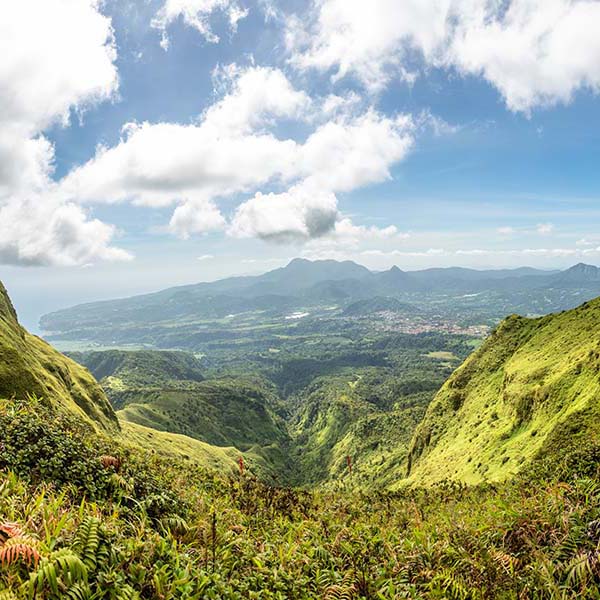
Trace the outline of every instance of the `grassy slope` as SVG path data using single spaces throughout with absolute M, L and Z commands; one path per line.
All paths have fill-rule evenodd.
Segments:
M 262 390 L 240 382 L 224 380 L 200 382 L 172 382 L 171 387 L 149 388 L 135 388 L 120 392 L 126 407 L 117 412 L 121 421 L 164 432 L 186 436 L 212 446 L 217 454 L 221 455 L 226 450 L 239 456 L 242 452 L 253 469 L 262 476 L 273 477 L 277 474 L 286 481 L 289 468 L 286 451 L 290 442 L 285 423 L 272 409 Z
M 117 419 L 102 389 L 87 370 L 55 350 L 48 344 L 39 338 L 30 334 L 19 325 L 16 314 L 4 287 L 0 284 L 0 397 L 24 399 L 30 394 L 43 397 L 46 401 L 74 414 L 95 428 L 115 432 L 118 428 Z
M 174 433 L 155 431 L 138 424 L 119 421 L 102 388 L 86 368 L 60 353 L 38 337 L 31 335 L 18 324 L 17 316 L 4 287 L 0 284 L 0 398 L 24 400 L 31 396 L 42 398 L 45 404 L 84 423 L 124 444 L 136 446 L 160 455 L 183 458 L 227 473 L 237 468 L 236 462 L 242 453 L 234 447 L 218 447 Z M 180 353 L 149 353 L 141 352 L 136 362 L 129 355 L 121 356 L 116 353 L 92 353 L 90 366 L 113 370 L 119 375 L 127 374 L 131 379 L 150 377 L 152 382 L 168 375 L 202 379 L 193 356 Z M 269 475 L 270 471 L 263 465 L 264 459 L 259 452 L 245 454 L 246 462 Z M 111 382 L 118 387 L 118 377 L 113 377 Z
M 428 484 L 445 478 L 477 483 L 483 480 L 502 480 L 527 468 L 534 458 L 541 456 L 560 461 L 568 447 L 572 449 L 576 440 L 595 441 L 600 431 L 600 298 L 567 312 L 536 319 L 512 316 L 503 321 L 482 347 L 461 366 L 446 383 L 431 404 L 411 443 L 409 482 Z
M 126 436 L 135 443 L 164 452 L 175 452 L 181 455 L 192 455 L 203 464 L 229 469 L 235 460 L 243 455 L 248 468 L 266 479 L 287 481 L 289 477 L 288 445 L 290 441 L 286 426 L 280 415 L 283 409 L 277 396 L 267 384 L 258 378 L 241 377 L 204 381 L 200 363 L 192 354 L 172 351 L 110 351 L 71 354 L 84 363 L 100 380 L 118 414 Z
M 126 381 L 122 387 L 159 385 L 171 380 L 202 381 L 204 378 L 200 361 L 191 353 L 172 351 L 138 350 L 136 351 L 110 350 L 104 351 L 70 352 L 70 356 L 79 363 L 87 367 L 97 380 L 101 382 L 107 390 L 114 406 L 119 399 L 118 395 L 120 382 Z
M 378 492 L 310 493 L 264 486 L 249 476 L 222 477 L 191 463 L 156 453 L 125 449 L 115 441 L 83 431 L 77 421 L 58 418 L 52 409 L 37 403 L 0 403 L 0 554 L 0 597 L 7 600 L 86 598 L 109 600 L 221 599 L 308 600 L 333 598 L 395 600 L 402 598 L 492 600 L 542 599 L 597 600 L 600 581 L 598 562 L 600 488 L 596 463 L 587 480 L 530 480 L 469 489 L 459 486 L 385 494 Z M 99 458 L 108 452 L 121 459 L 119 466 L 106 468 Z
M 133 446 L 157 454 L 163 458 L 170 457 L 178 459 L 189 459 L 207 468 L 213 469 L 223 474 L 227 474 L 238 471 L 237 461 L 242 454 L 238 449 L 231 447 L 217 447 L 195 439 L 185 436 L 157 430 L 134 423 L 121 421 L 122 435 L 117 438 L 124 444 Z M 244 456 L 245 462 L 248 462 L 248 457 Z

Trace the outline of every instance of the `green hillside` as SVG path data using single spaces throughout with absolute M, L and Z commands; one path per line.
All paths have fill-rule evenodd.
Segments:
M 0 282 L 0 398 L 10 398 L 23 399 L 31 395 L 42 397 L 47 402 L 76 415 L 83 421 L 97 429 L 114 432 L 118 429 L 118 421 L 102 389 L 87 370 L 55 350 L 48 344 L 39 338 L 30 334 L 19 325 L 16 313 L 4 287 Z
M 307 485 L 318 485 L 335 488 L 341 484 L 347 487 L 385 487 L 403 476 L 410 439 L 432 396 L 432 392 L 401 394 L 397 382 L 392 375 L 385 383 L 378 381 L 380 375 L 374 370 L 364 370 L 362 375 L 349 380 L 349 376 L 327 377 L 319 378 L 298 397 L 291 421 L 296 453 L 297 479 Z
M 535 319 L 512 316 L 503 321 L 481 347 L 448 380 L 429 407 L 411 442 L 409 473 L 410 483 L 427 484 L 448 478 L 472 484 L 487 480 L 498 481 L 529 469 L 534 459 L 544 458 L 558 468 L 575 453 L 584 453 L 598 442 L 600 429 L 600 298 L 570 311 Z
M 180 425 L 160 432 L 143 426 L 147 423 L 130 423 L 118 419 L 103 389 L 87 369 L 54 349 L 41 339 L 28 333 L 18 322 L 16 313 L 4 286 L 0 282 L 0 401 L 6 405 L 37 402 L 29 399 L 35 398 L 53 412 L 94 430 L 126 446 L 145 449 L 153 453 L 184 459 L 225 473 L 237 468 L 237 461 L 242 454 L 248 463 L 266 477 L 272 476 L 273 470 L 263 456 L 264 449 L 254 449 L 249 442 L 244 448 L 252 451 L 245 454 L 225 437 L 221 439 L 223 443 L 213 446 L 202 438 L 198 440 L 178 434 L 185 427 L 183 418 L 179 415 Z M 91 353 L 77 356 L 97 372 L 106 372 L 103 383 L 110 396 L 128 392 L 136 400 L 140 400 L 140 394 L 135 394 L 125 385 L 137 385 L 143 380 L 155 385 L 171 381 L 170 377 L 186 377 L 187 385 L 193 386 L 202 379 L 198 362 L 192 355 L 176 352 L 142 352 L 130 353 L 112 351 Z M 212 429 L 218 432 L 218 425 Z
M 138 350 L 134 352 L 128 351 L 113 350 L 103 351 L 71 352 L 70 356 L 79 363 L 86 366 L 98 381 L 108 377 L 125 378 L 131 384 L 147 385 L 172 380 L 183 380 L 202 381 L 204 378 L 200 361 L 192 354 L 186 352 Z
M 115 408 L 126 437 L 148 448 L 155 444 L 183 455 L 190 454 L 203 464 L 223 466 L 243 455 L 249 468 L 263 478 L 283 482 L 290 480 L 288 451 L 291 442 L 283 416 L 285 409 L 272 386 L 260 378 L 248 376 L 222 377 L 205 381 L 200 361 L 190 353 L 174 351 L 128 351 L 110 350 L 69 354 L 90 369 L 99 380 Z

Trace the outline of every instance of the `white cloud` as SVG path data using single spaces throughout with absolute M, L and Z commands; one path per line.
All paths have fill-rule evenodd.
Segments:
M 206 254 L 198 257 L 196 258 L 200 261 L 204 261 L 211 260 L 215 258 L 214 255 L 210 254 Z
M 179 201 L 204 202 L 210 199 L 250 189 L 267 182 L 277 174 L 288 174 L 296 153 L 296 143 L 290 140 L 281 141 L 270 134 L 220 135 L 210 127 L 166 123 L 130 125 L 121 142 L 112 148 L 100 149 L 94 158 L 70 174 L 61 186 L 65 194 L 88 202 L 114 202 L 131 201 L 138 205 L 163 206 Z
M 234 0 L 166 0 L 152 21 L 152 26 L 162 31 L 161 45 L 166 51 L 169 46 L 166 28 L 180 17 L 186 25 L 194 28 L 204 37 L 207 42 L 214 43 L 219 42 L 219 37 L 212 31 L 210 19 L 216 13 L 220 13 L 226 16 L 229 22 L 230 29 L 234 34 L 237 30 L 238 22 L 248 16 L 249 11 Z
M 512 0 L 507 7 L 497 3 L 470 0 L 460 3 L 460 22 L 447 54 L 447 60 L 465 73 L 483 76 L 499 90 L 511 110 L 528 112 L 534 107 L 570 102 L 574 92 L 585 87 L 597 92 L 600 88 L 600 37 L 596 34 L 600 23 L 600 3 L 594 0 Z
M 215 135 L 222 135 L 230 133 L 246 133 L 275 123 L 278 118 L 302 119 L 311 108 L 312 101 L 308 95 L 295 89 L 283 73 L 278 69 L 263 67 L 242 68 L 235 64 L 224 67 L 217 68 L 213 74 L 216 87 L 225 94 L 224 98 L 209 107 L 203 115 L 203 125 L 214 130 Z
M 356 225 L 348 218 L 343 218 L 336 222 L 333 236 L 340 239 L 355 240 L 378 240 L 395 238 L 402 239 L 407 239 L 411 236 L 406 233 L 400 233 L 395 225 L 391 225 L 386 227 L 380 228 L 373 226 Z
M 320 191 L 304 184 L 290 188 L 287 192 L 279 194 L 258 192 L 254 197 L 243 203 L 236 210 L 229 232 L 233 237 L 258 237 L 267 241 L 286 243 L 304 241 L 322 236 L 332 230 L 338 217 L 337 200 L 333 193 Z
M 554 232 L 554 225 L 550 223 L 541 223 L 536 226 L 536 232 L 541 235 L 548 235 Z
M 579 247 L 585 247 L 583 248 L 589 247 L 596 246 L 600 245 L 600 238 L 582 238 L 576 241 L 576 246 Z
M 11 200 L 0 207 L 0 263 L 20 265 L 61 265 L 65 266 L 84 265 L 97 260 L 127 260 L 132 257 L 123 250 L 111 247 L 110 243 L 115 233 L 114 227 L 90 218 L 79 206 L 57 202 L 47 195 L 43 196 L 33 195 L 25 199 Z
M 334 81 L 353 73 L 372 91 L 379 91 L 388 84 L 392 76 L 400 76 L 409 82 L 414 78 L 406 61 L 411 46 L 416 46 L 428 56 L 432 54 L 446 35 L 446 19 L 448 2 L 444 0 L 404 0 L 379 0 L 375 3 L 358 0 L 315 0 L 310 13 L 288 19 L 286 33 L 286 44 L 291 53 L 291 64 L 301 69 L 314 68 L 324 71 L 334 70 Z
M 93 159 L 75 170 L 60 184 L 64 197 L 82 202 L 132 202 L 139 205 L 156 206 L 178 204 L 170 223 L 170 230 L 182 237 L 224 228 L 225 222 L 215 202 L 222 198 L 255 191 L 266 184 L 289 187 L 289 191 L 278 194 L 258 194 L 241 206 L 230 229 L 236 235 L 247 235 L 251 232 L 266 240 L 301 239 L 322 235 L 320 218 L 332 228 L 337 218 L 331 218 L 336 192 L 349 191 L 365 185 L 389 179 L 391 166 L 404 158 L 412 146 L 413 120 L 406 116 L 387 117 L 371 109 L 359 115 L 342 114 L 316 128 L 303 143 L 277 137 L 268 130 L 286 117 L 311 123 L 315 113 L 310 98 L 295 89 L 280 71 L 261 67 L 242 69 L 234 65 L 218 71 L 217 84 L 227 93 L 203 113 L 196 124 L 148 123 L 125 125 L 121 142 L 111 148 L 100 148 Z M 262 225 L 256 221 L 266 206 L 277 208 Z M 280 227 L 274 222 L 281 218 Z
M 517 231 L 512 227 L 508 226 L 505 226 L 497 228 L 497 233 L 502 236 L 510 236 L 514 235 Z
M 189 201 L 177 207 L 172 216 L 169 225 L 169 229 L 174 233 L 183 239 L 187 239 L 193 234 L 201 234 L 213 231 L 222 230 L 225 226 L 225 220 L 218 208 L 214 203 L 209 200 L 200 199 L 194 202 Z
M 337 191 L 348 191 L 367 184 L 391 179 L 390 167 L 407 155 L 413 143 L 412 131 L 414 126 L 411 118 L 404 115 L 393 118 L 386 117 L 372 110 L 358 117 L 349 119 L 342 118 L 330 121 L 319 127 L 306 141 L 299 151 L 300 169 L 313 185 Z
M 117 89 L 118 79 L 114 62 L 116 55 L 110 20 L 98 12 L 95 0 L 49 0 L 41 3 L 34 0 L 13 0 L 3 4 L 0 14 L 0 54 L 4 57 L 0 64 L 0 158 L 0 192 L 6 192 L 20 184 L 29 187 L 32 181 L 38 186 L 42 185 L 52 168 L 53 151 L 49 142 L 40 135 L 48 126 L 56 122 L 68 123 L 71 109 L 82 111 L 89 105 L 111 97 Z
M 31 264 L 79 264 L 98 259 L 123 259 L 128 254 L 108 246 L 115 229 L 91 218 L 74 204 L 62 202 L 54 195 L 50 178 L 53 172 L 54 149 L 43 133 L 52 124 L 67 125 L 72 110 L 82 114 L 89 106 L 114 97 L 118 86 L 118 77 L 115 65 L 116 53 L 110 20 L 99 12 L 97 0 L 12 0 L 3 4 L 0 14 L 0 82 L 0 239 L 0 262 Z
M 594 0 L 447 0 L 380 0 L 373 4 L 359 0 L 314 0 L 308 16 L 292 17 L 287 20 L 286 40 L 291 63 L 299 69 L 317 69 L 325 72 L 332 71 L 334 81 L 349 74 L 355 76 L 371 91 L 378 92 L 387 86 L 393 77 L 411 82 L 420 68 L 427 65 L 455 68 L 464 75 L 482 76 L 498 89 L 510 110 L 528 112 L 535 107 L 569 102 L 578 89 L 587 88 L 597 92 L 600 88 L 600 37 L 596 34 L 600 20 L 600 3 Z

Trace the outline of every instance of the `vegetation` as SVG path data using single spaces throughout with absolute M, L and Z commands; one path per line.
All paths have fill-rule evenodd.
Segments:
M 296 338 L 242 368 L 243 354 L 237 355 L 221 370 L 180 353 L 106 353 L 81 358 L 104 373 L 102 382 L 120 408 L 118 419 L 89 372 L 19 327 L 13 306 L 0 288 L 1 396 L 0 405 L 0 600 L 266 599 L 321 599 L 390 600 L 400 598 L 480 600 L 489 599 L 600 599 L 600 456 L 598 391 L 600 363 L 600 299 L 568 312 L 539 319 L 510 318 L 436 391 L 456 363 L 471 352 L 470 339 L 440 334 L 402 335 L 385 333 L 358 340 L 353 329 L 335 338 L 326 330 L 314 345 Z M 305 486 L 283 488 L 278 482 Z
M 595 300 L 570 311 L 537 319 L 529 319 L 513 316 L 502 322 L 479 350 L 468 358 L 462 366 L 450 377 L 429 407 L 425 417 L 418 427 L 411 445 L 410 459 L 410 481 L 422 483 L 451 479 L 473 484 L 486 480 L 500 480 L 526 469 L 537 454 L 554 455 L 559 447 L 566 452 L 565 440 L 597 440 L 600 433 L 600 377 L 600 300 Z
M 5 598 L 200 599 L 407 598 L 599 598 L 600 485 L 595 471 L 565 482 L 536 480 L 473 488 L 456 485 L 391 494 L 374 492 L 312 493 L 265 487 L 248 474 L 213 474 L 186 461 L 168 460 L 141 450 L 127 448 L 111 439 L 82 431 L 71 419 L 56 419 L 51 409 L 38 402 L 18 403 L 10 402 L 0 406 L 0 439 L 5 449 L 0 475 L 0 597 Z M 31 440 L 41 430 L 52 459 L 31 470 L 31 461 L 42 449 L 25 449 L 22 435 Z M 350 471 L 341 480 L 352 479 Z
M 472 327 L 481 332 L 512 312 L 528 315 L 538 315 L 573 307 L 600 294 L 600 270 L 590 265 L 577 265 L 560 273 L 525 269 L 481 271 L 455 268 L 405 272 L 395 267 L 383 272 L 372 272 L 353 262 L 315 261 L 296 259 L 285 267 L 255 277 L 240 277 L 167 289 L 153 294 L 81 305 L 44 316 L 40 322 L 50 340 L 118 346 L 132 344 L 164 349 L 181 349 L 204 353 L 211 358 L 214 345 L 236 352 L 242 346 L 251 345 L 253 351 L 277 348 L 282 337 L 301 335 L 306 322 L 320 333 L 330 328 L 337 336 L 347 328 L 362 328 L 362 334 L 387 328 L 411 333 L 427 331 L 465 332 Z
M 100 429 L 113 431 L 119 428 L 117 419 L 102 389 L 88 371 L 55 350 L 48 344 L 39 338 L 30 334 L 18 324 L 16 313 L 2 284 L 0 282 L 0 397 L 25 397 L 30 394 L 41 396 L 65 410 L 73 412 L 92 426 Z

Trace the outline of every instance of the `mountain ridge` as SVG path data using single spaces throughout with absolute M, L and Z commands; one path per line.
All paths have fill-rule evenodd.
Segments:
M 434 293 L 477 293 L 483 290 L 539 289 L 556 284 L 565 273 L 571 288 L 574 275 L 570 270 L 559 272 L 546 272 L 525 267 L 512 270 L 480 270 L 451 267 L 418 271 L 403 271 L 395 266 L 386 271 L 371 271 L 351 261 L 309 261 L 305 259 L 294 259 L 287 265 L 260 275 L 228 278 L 218 281 L 184 285 L 131 297 L 82 304 L 43 315 L 40 320 L 41 329 L 51 334 L 99 326 L 100 321 L 113 326 L 159 322 L 169 318 L 180 320 L 203 315 L 212 319 L 250 310 L 283 311 L 329 301 L 348 302 L 372 296 L 382 296 L 425 292 Z M 600 293 L 600 279 L 595 276 L 587 282 Z M 579 283 L 585 283 L 585 274 L 577 270 Z

